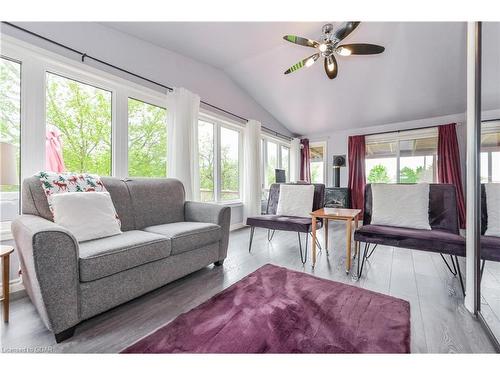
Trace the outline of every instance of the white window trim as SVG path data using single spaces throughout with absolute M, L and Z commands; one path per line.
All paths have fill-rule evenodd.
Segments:
M 214 201 L 208 202 L 211 203 L 233 206 L 238 206 L 242 205 L 242 190 L 243 158 L 243 133 L 244 125 L 236 123 L 215 114 L 207 110 L 200 110 L 198 118 L 200 120 L 208 122 L 214 125 L 214 167 Z M 239 194 L 240 198 L 235 200 L 221 200 L 221 173 L 220 132 L 221 127 L 236 131 L 238 132 L 238 172 Z
M 320 182 L 326 185 L 328 185 L 327 181 L 328 181 L 329 176 L 328 175 L 328 142 L 325 140 L 321 140 L 319 141 L 314 141 L 309 143 L 309 148 L 316 147 L 322 147 L 324 151 L 323 156 L 324 154 L 323 165 L 323 173 L 324 181 Z
M 482 146 L 481 144 L 480 150 L 480 154 L 485 153 L 487 154 L 488 166 L 488 183 L 493 182 L 493 167 L 492 152 L 499 152 L 500 150 L 497 150 L 492 147 Z M 500 121 L 489 121 L 481 123 L 481 134 L 485 134 L 500 133 Z
M 272 142 L 277 144 L 277 162 L 278 168 L 283 169 L 283 164 L 282 159 L 281 148 L 282 146 L 288 148 L 289 152 L 288 169 L 289 174 L 285 177 L 288 183 L 290 180 L 290 156 L 291 142 L 283 139 L 266 133 L 262 133 L 261 138 L 264 142 L 262 142 L 261 159 L 261 172 L 262 190 L 266 192 L 269 188 L 265 185 L 267 184 L 265 180 L 266 178 L 267 154 L 267 142 Z

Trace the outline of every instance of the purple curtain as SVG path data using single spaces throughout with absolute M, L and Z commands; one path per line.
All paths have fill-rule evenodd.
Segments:
M 300 141 L 301 147 L 300 155 L 301 155 L 300 162 L 301 160 L 300 169 L 300 180 L 303 181 L 307 182 L 311 182 L 310 158 L 310 156 L 309 139 L 301 139 Z
M 438 179 L 439 183 L 453 184 L 456 188 L 460 228 L 465 228 L 466 212 L 462 181 L 461 176 L 460 155 L 456 131 L 456 124 L 454 123 L 439 126 L 438 144 L 438 148 L 437 152 L 438 156 Z
M 365 143 L 365 135 L 360 135 L 358 136 L 350 136 L 348 140 L 348 167 L 349 177 L 348 186 L 350 190 L 351 202 L 351 208 L 361 209 L 363 212 L 364 206 L 364 192 L 366 183 L 365 172 L 365 156 L 366 152 Z

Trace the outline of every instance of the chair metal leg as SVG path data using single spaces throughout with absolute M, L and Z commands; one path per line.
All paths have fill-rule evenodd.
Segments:
M 363 256 L 359 255 L 358 257 L 357 272 L 358 281 L 360 279 L 363 271 L 363 269 L 367 259 L 367 255 L 369 251 L 369 247 L 370 245 L 369 243 L 365 243 L 365 246 L 363 252 Z M 360 265 L 360 261 L 361 263 L 361 268 Z
M 373 248 L 367 256 L 367 259 L 369 259 L 372 255 L 377 247 L 378 244 L 375 244 Z
M 248 251 L 251 252 L 252 243 L 255 229 L 256 228 L 252 226 L 250 232 L 249 248 Z
M 485 259 L 483 259 L 481 264 L 480 275 L 480 281 L 482 281 L 483 273 L 484 273 L 485 263 Z
M 272 241 L 273 238 L 275 233 L 275 230 L 272 230 L 268 229 L 267 235 L 269 243 L 271 241 Z
M 306 238 L 305 249 L 305 255 L 303 254 L 301 240 L 300 236 L 300 232 L 297 232 L 298 238 L 300 255 L 302 264 L 304 265 L 307 261 L 308 242 L 308 236 L 306 232 L 305 240 Z
M 455 256 L 455 260 L 457 271 L 459 278 L 462 290 L 464 296 L 465 298 L 465 289 L 463 280 L 458 259 L 458 256 Z
M 440 253 L 440 255 L 442 258 L 449 271 L 451 272 L 453 276 L 457 276 L 457 268 L 456 268 L 454 260 L 452 255 L 450 255 L 451 262 L 453 267 L 453 271 L 452 269 L 442 253 Z

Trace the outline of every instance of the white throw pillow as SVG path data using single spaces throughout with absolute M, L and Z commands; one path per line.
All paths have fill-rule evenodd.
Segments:
M 371 224 L 431 230 L 429 222 L 429 193 L 430 187 L 428 183 L 421 183 L 412 185 L 392 184 L 372 184 L 372 215 Z
M 120 234 L 121 232 L 115 209 L 110 196 L 108 192 L 74 192 L 54 195 L 52 203 L 54 212 L 54 222 L 69 230 L 79 242 Z
M 310 214 L 312 211 L 314 195 L 314 185 L 309 185 L 301 184 L 295 185 L 281 184 L 277 209 L 276 215 L 305 217 L 311 217 Z
M 487 213 L 488 218 L 487 223 L 487 229 L 485 235 L 489 236 L 493 236 L 500 237 L 500 183 L 486 183 L 485 186 L 486 195 Z

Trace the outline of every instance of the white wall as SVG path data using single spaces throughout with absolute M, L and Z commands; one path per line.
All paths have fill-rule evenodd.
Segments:
M 264 126 L 286 135 L 291 135 L 290 131 L 263 108 L 246 92 L 221 70 L 207 64 L 192 59 L 96 23 L 90 22 L 15 22 L 16 25 L 41 35 L 137 74 L 171 87 L 184 87 L 200 95 L 202 100 L 243 117 L 259 120 Z M 47 42 L 1 23 L 0 31 L 6 34 L 73 59 L 80 61 L 80 56 Z M 87 64 L 157 90 L 164 90 L 155 85 L 152 85 L 111 68 L 107 68 L 101 64 L 86 60 Z
M 323 141 L 327 141 L 327 186 L 333 186 L 333 169 L 332 167 L 333 155 L 347 155 L 348 143 L 348 137 L 352 135 L 358 135 L 378 133 L 417 128 L 431 127 L 451 123 L 457 123 L 457 135 L 459 144 L 462 170 L 462 179 L 465 186 L 466 166 L 466 144 L 467 140 L 466 123 L 466 113 L 429 118 L 395 123 L 385 124 L 359 129 L 351 129 L 336 131 L 331 133 L 318 135 L 309 135 L 304 137 L 309 138 L 310 142 Z M 500 118 L 500 110 L 482 111 L 482 119 L 484 120 Z M 341 186 L 346 187 L 348 183 L 348 166 L 345 168 L 341 168 Z

